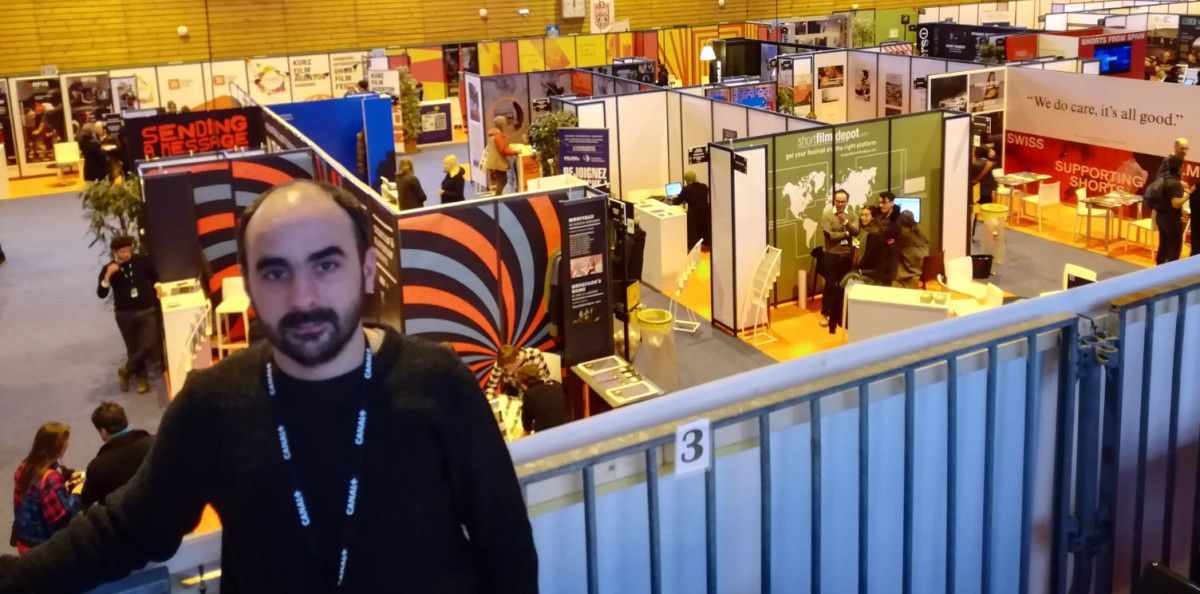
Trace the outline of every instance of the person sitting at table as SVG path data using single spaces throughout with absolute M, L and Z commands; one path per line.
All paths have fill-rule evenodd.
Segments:
M 516 375 L 518 370 L 527 366 L 533 366 L 538 369 L 539 376 L 545 380 L 551 379 L 549 368 L 540 350 L 533 348 L 518 348 L 510 344 L 506 344 L 501 346 L 498 352 L 496 362 L 491 371 L 489 379 L 485 389 L 485 394 L 489 400 L 495 398 L 498 394 L 503 393 L 511 397 L 521 397 L 523 393 L 523 388 Z
M 891 246 L 887 244 L 883 224 L 885 222 L 878 206 L 872 206 L 861 209 L 866 214 L 860 214 L 860 222 L 862 226 L 859 237 L 860 242 L 855 271 L 871 285 L 890 286 L 895 278 L 896 270 Z
M 544 430 L 572 421 L 567 398 L 561 382 L 543 377 L 537 365 L 527 365 L 518 369 L 516 373 L 517 382 L 521 385 L 522 397 L 522 424 L 527 434 Z

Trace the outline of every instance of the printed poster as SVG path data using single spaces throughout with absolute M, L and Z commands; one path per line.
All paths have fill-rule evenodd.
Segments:
M 249 83 L 246 76 L 246 63 L 242 60 L 229 60 L 206 63 L 212 100 L 214 109 L 225 109 L 240 106 L 240 101 L 233 100 L 234 95 L 231 88 L 235 87 L 244 92 L 249 92 Z
M 17 158 L 13 130 L 10 125 L 11 118 L 7 79 L 0 79 L 0 143 L 3 143 L 7 163 L 0 163 L 0 166 L 8 165 L 11 166 L 17 164 Z
M 112 112 L 112 92 L 108 73 L 79 74 L 64 76 L 63 81 L 66 86 L 67 101 L 71 114 L 73 138 L 77 133 L 83 123 L 101 121 L 107 113 Z
M 973 73 L 969 74 L 969 105 L 971 113 L 982 113 L 1003 110 L 1004 106 L 1004 83 L 1005 73 L 1004 69 Z
M 589 197 L 565 201 L 559 204 L 560 229 L 562 233 L 560 267 L 563 320 L 564 365 L 572 365 L 613 354 L 612 307 L 609 274 L 606 209 L 607 199 L 603 197 Z
M 157 68 L 157 75 L 162 103 L 168 113 L 202 110 L 207 108 L 207 93 L 204 83 L 203 71 L 199 63 L 162 66 Z
M 364 62 L 367 52 L 344 52 L 329 54 L 332 88 L 332 92 L 335 98 L 342 97 L 349 93 L 356 91 L 358 82 L 366 78 Z
M 12 107 L 24 138 L 25 163 L 45 163 L 54 161 L 53 145 L 71 139 L 66 128 L 61 82 L 58 76 L 41 78 L 19 79 L 14 81 L 17 93 L 16 102 Z
M 562 173 L 574 176 L 584 181 L 590 186 L 607 192 L 610 184 L 609 144 L 608 129 L 563 128 L 558 131 L 559 151 Z
M 156 69 L 152 67 L 113 70 L 108 73 L 112 78 L 131 76 L 135 77 L 137 102 L 140 109 L 150 109 L 162 106 L 160 102 L 159 89 Z
M 291 78 L 292 94 L 293 101 L 313 101 L 333 98 L 331 84 L 330 63 L 328 54 L 312 54 L 314 55 L 293 56 L 289 57 L 289 70 Z
M 252 98 L 261 105 L 268 105 L 293 102 L 290 91 L 290 80 L 288 59 L 283 56 L 273 58 L 252 58 L 247 60 L 247 74 L 250 84 L 249 92 Z

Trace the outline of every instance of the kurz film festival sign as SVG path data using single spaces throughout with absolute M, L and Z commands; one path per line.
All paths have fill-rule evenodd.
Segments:
M 130 118 L 125 123 L 124 139 L 133 159 L 155 159 L 216 151 L 260 148 L 264 142 L 263 121 L 260 107 L 158 115 L 142 118 Z

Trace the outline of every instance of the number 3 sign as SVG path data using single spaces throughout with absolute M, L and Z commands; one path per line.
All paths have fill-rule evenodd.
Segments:
M 703 418 L 677 427 L 675 443 L 675 475 L 681 475 L 709 469 L 712 459 L 712 443 L 709 419 Z

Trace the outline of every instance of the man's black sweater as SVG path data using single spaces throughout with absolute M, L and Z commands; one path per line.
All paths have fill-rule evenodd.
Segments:
M 109 288 L 102 284 L 108 264 L 100 268 L 96 288 L 98 297 L 103 299 L 108 296 L 110 289 L 113 291 L 114 309 L 120 312 L 142 311 L 156 306 L 156 294 L 154 285 L 158 280 L 157 272 L 151 260 L 146 256 L 134 255 L 128 262 L 119 263 L 120 269 L 109 278 Z M 137 292 L 137 296 L 133 297 L 134 288 Z
M 132 430 L 113 437 L 99 449 L 96 457 L 87 465 L 85 482 L 81 497 L 83 504 L 89 506 L 102 500 L 130 480 L 142 463 L 153 443 L 155 437 L 144 430 Z
M 205 502 L 211 502 L 223 523 L 222 591 L 227 594 L 334 591 L 335 560 L 314 558 L 296 516 L 265 385 L 265 365 L 270 353 L 264 342 L 234 356 L 211 369 L 194 372 L 166 411 L 149 457 L 129 483 L 48 541 L 20 558 L 0 557 L 0 592 L 76 592 L 123 575 L 147 562 L 168 559 L 199 520 Z M 537 592 L 537 563 L 529 521 L 508 451 L 475 378 L 450 351 L 389 329 L 374 362 L 364 465 L 343 591 L 354 592 Z M 340 400 L 358 401 L 358 393 L 323 393 L 328 402 L 316 403 L 316 393 L 287 392 L 300 383 L 275 373 L 295 460 L 304 460 L 302 487 L 321 500 L 319 481 L 337 482 L 329 490 L 344 498 L 344 482 L 329 477 L 345 475 L 349 461 L 338 453 L 350 438 L 353 421 L 344 418 Z M 341 502 L 331 517 L 327 506 L 316 500 L 310 510 L 313 527 L 326 526 L 319 534 L 340 530 Z M 317 459 L 324 451 L 332 460 Z

